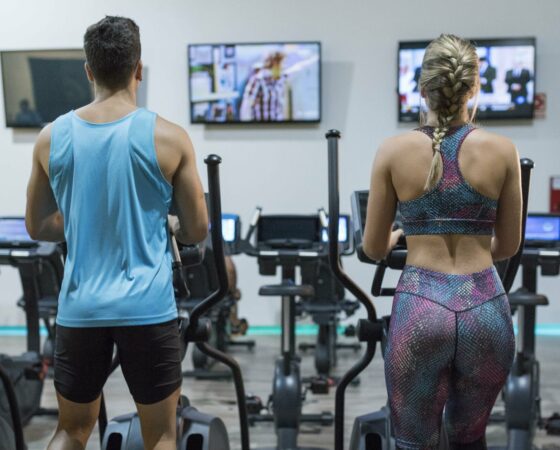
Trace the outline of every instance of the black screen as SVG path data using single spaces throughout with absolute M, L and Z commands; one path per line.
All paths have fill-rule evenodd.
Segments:
M 320 222 L 318 216 L 261 216 L 258 223 L 258 232 L 257 237 L 258 241 L 265 242 L 271 240 L 294 239 L 315 242 L 319 242 L 320 226 Z
M 2 73 L 6 122 L 7 127 L 37 128 L 55 120 L 58 116 L 87 104 L 93 100 L 93 92 L 84 70 L 85 56 L 83 50 L 46 50 L 44 51 L 10 51 L 1 53 Z

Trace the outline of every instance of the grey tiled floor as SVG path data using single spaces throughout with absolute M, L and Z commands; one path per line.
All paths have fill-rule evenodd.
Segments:
M 193 405 L 206 412 L 221 415 L 230 431 L 232 449 L 239 448 L 238 421 L 232 384 L 224 381 L 197 381 L 187 378 L 183 385 L 183 392 L 188 395 Z M 257 337 L 257 347 L 253 353 L 239 348 L 233 353 L 242 366 L 248 392 L 252 392 L 266 399 L 271 389 L 273 363 L 278 353 L 279 337 Z M 349 387 L 347 396 L 346 435 L 348 439 L 354 417 L 379 408 L 386 400 L 382 358 L 377 357 L 361 377 L 361 384 L 357 387 Z M 560 412 L 560 338 L 539 338 L 537 352 L 541 365 L 542 382 L 541 389 L 543 416 L 548 416 L 554 411 Z M 109 379 L 105 390 L 109 417 L 132 411 L 133 405 L 121 373 L 117 372 Z M 54 418 L 36 417 L 25 430 L 26 439 L 30 450 L 44 449 L 55 426 Z M 300 445 L 318 446 L 333 449 L 333 428 L 303 425 L 300 436 Z M 274 445 L 274 432 L 272 424 L 260 424 L 250 430 L 252 447 Z M 322 396 L 308 395 L 303 412 L 333 411 L 334 391 L 327 395 Z M 560 436 L 548 436 L 540 430 L 535 441 L 539 449 L 560 450 Z M 0 338 L 0 346 L 5 353 L 16 354 L 23 349 L 25 342 L 23 338 Z M 488 444 L 492 445 L 506 442 L 503 427 L 499 425 L 490 425 L 487 431 Z M 338 373 L 343 373 L 353 362 L 355 353 L 340 350 Z M 43 406 L 56 406 L 52 380 L 46 383 L 43 399 Z M 302 374 L 313 375 L 313 356 L 303 355 Z M 99 448 L 97 430 L 88 444 L 87 450 L 95 450 Z M 501 406 L 498 402 L 495 410 L 500 410 Z M 191 363 L 188 357 L 185 368 Z M 305 337 L 300 340 L 308 340 L 313 338 Z

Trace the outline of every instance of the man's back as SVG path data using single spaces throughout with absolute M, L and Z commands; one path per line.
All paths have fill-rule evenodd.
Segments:
M 161 173 L 154 145 L 156 115 L 144 109 L 136 109 L 114 120 L 105 122 L 92 122 L 81 117 L 79 112 L 71 112 L 57 119 L 52 127 L 49 166 L 49 176 L 55 197 L 65 221 L 65 234 L 68 246 L 68 256 L 59 304 L 58 324 L 69 326 L 143 325 L 172 319 L 177 316 L 171 283 L 171 261 L 168 242 L 167 217 L 172 197 L 172 187 Z

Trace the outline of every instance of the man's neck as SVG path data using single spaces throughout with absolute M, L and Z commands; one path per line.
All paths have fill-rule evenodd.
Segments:
M 136 105 L 136 90 L 129 86 L 126 88 L 118 90 L 111 90 L 97 86 L 95 86 L 95 94 L 94 103 L 99 103 L 104 102 L 109 100 L 113 101 L 117 101 L 125 103 L 128 103 L 132 105 Z

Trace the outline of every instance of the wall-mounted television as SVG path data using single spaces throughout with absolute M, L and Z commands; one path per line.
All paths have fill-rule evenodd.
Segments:
M 56 119 L 59 115 L 80 107 L 92 101 L 93 97 L 93 92 L 84 69 L 85 57 L 84 50 L 69 50 L 4 51 L 0 52 L 0 60 L 2 68 L 2 79 L 4 99 L 5 121 L 7 127 L 28 128 L 37 128 Z
M 321 119 L 321 46 L 319 42 L 283 42 L 279 43 L 209 44 L 188 45 L 188 54 L 190 110 L 191 123 L 215 124 L 234 123 L 318 123 Z
M 533 119 L 534 110 L 536 57 L 536 38 L 502 38 L 500 39 L 473 39 L 479 58 L 481 86 L 478 102 L 477 120 L 506 119 Z M 427 111 L 425 100 L 421 99 L 419 84 L 423 56 L 429 41 L 415 41 L 413 42 L 400 42 L 398 53 L 398 116 L 400 122 L 418 122 L 420 111 Z M 474 106 L 474 99 L 469 105 Z

